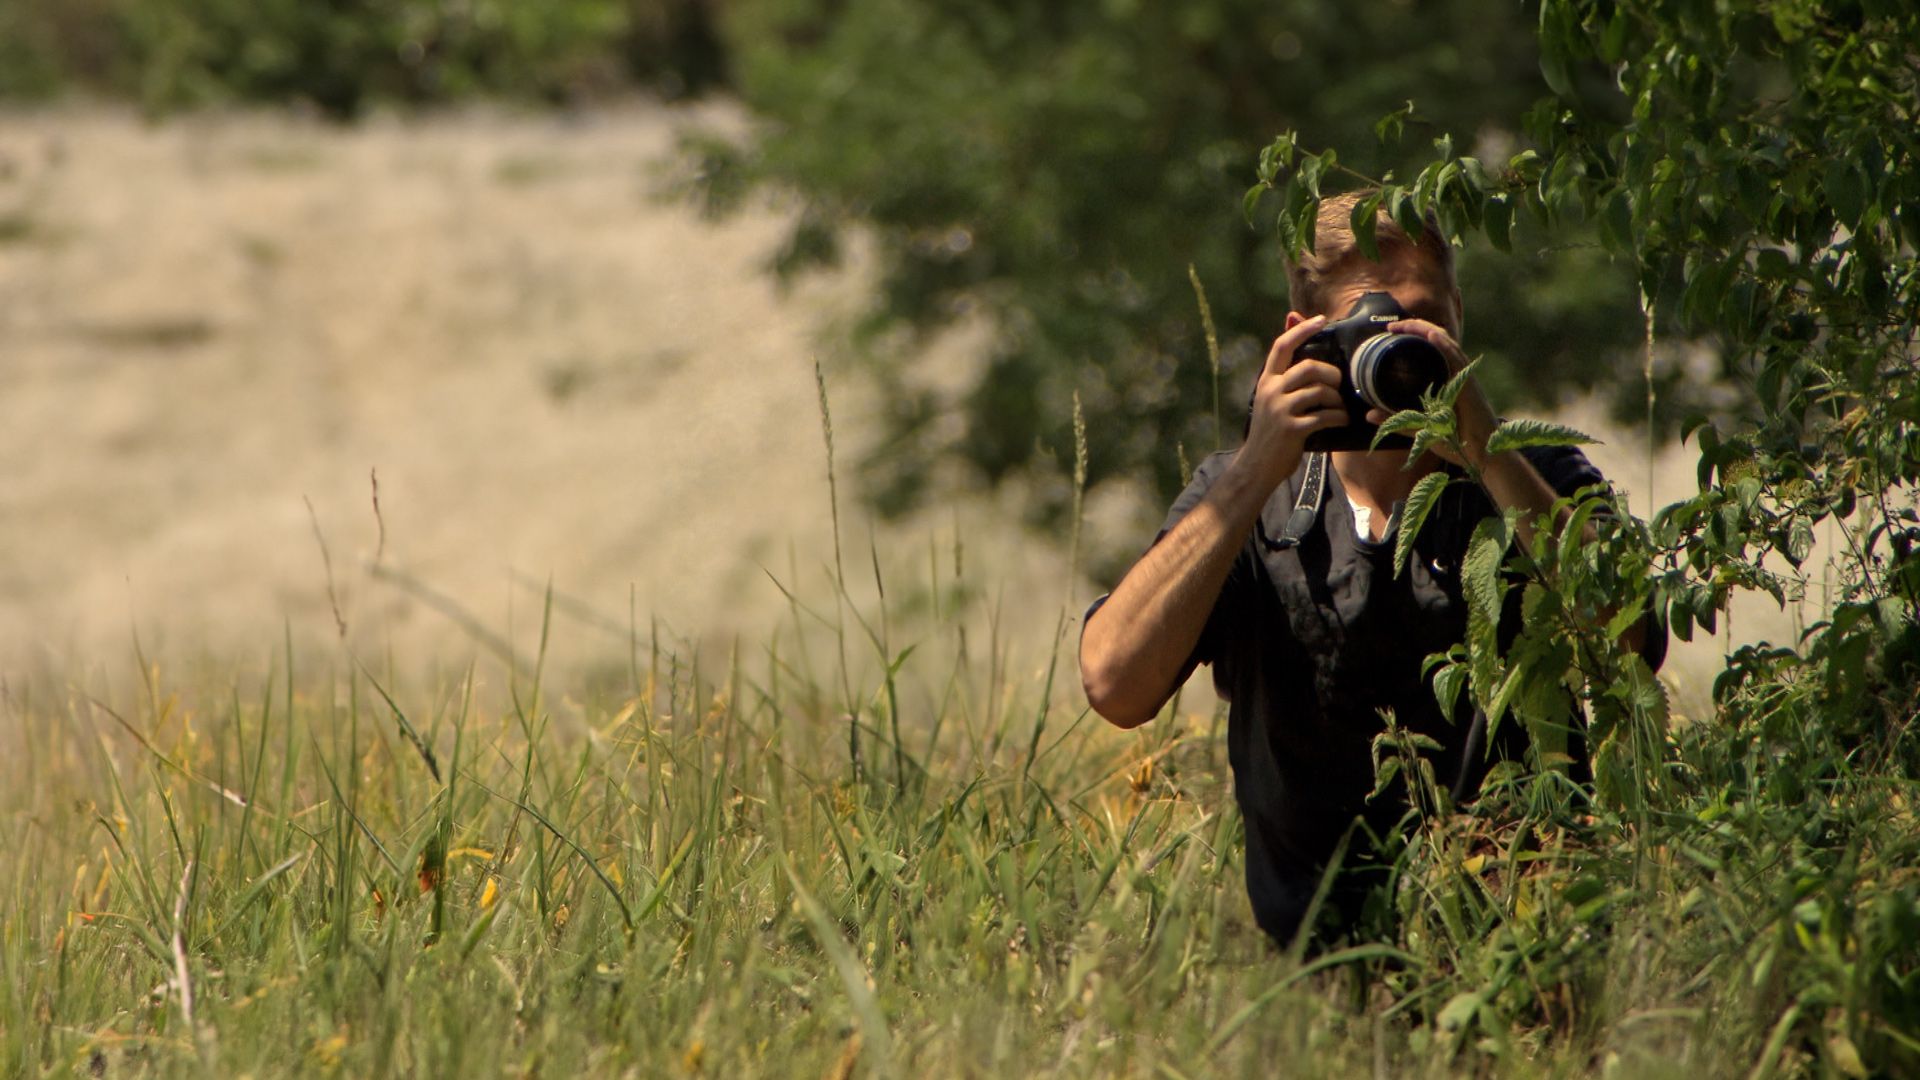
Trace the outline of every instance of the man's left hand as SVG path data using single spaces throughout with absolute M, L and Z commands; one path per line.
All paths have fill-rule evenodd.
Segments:
M 1478 467 L 1484 463 L 1486 442 L 1499 422 L 1477 382 L 1470 375 L 1455 402 L 1456 432 L 1468 458 Z M 1460 372 L 1471 361 L 1446 329 L 1426 320 L 1413 318 L 1395 321 L 1387 326 L 1387 332 L 1417 336 L 1425 339 L 1441 352 L 1452 374 Z M 1454 465 L 1465 465 L 1450 445 L 1436 444 L 1433 451 Z M 1392 415 L 1386 410 L 1376 408 L 1369 411 L 1366 422 L 1377 426 Z

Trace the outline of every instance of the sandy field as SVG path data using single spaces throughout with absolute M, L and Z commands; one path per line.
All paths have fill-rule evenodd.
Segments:
M 438 652 L 472 643 L 464 617 L 531 650 L 549 577 L 560 596 L 554 653 L 624 646 L 630 599 L 643 632 L 656 617 L 676 635 L 717 637 L 758 627 L 787 609 L 763 565 L 829 601 L 821 568 L 831 555 L 826 468 L 812 358 L 827 363 L 842 464 L 860 452 L 866 427 L 859 388 L 819 336 L 860 297 L 860 267 L 781 295 L 760 268 L 781 236 L 782 217 L 770 208 L 716 225 L 659 195 L 677 127 L 702 117 L 639 104 L 580 116 L 473 113 L 339 129 L 279 116 L 196 116 L 152 126 L 125 112 L 65 111 L 0 117 L 0 613 L 2 665 L 130 657 L 136 627 L 148 650 L 267 648 L 288 624 L 299 639 L 328 638 L 335 625 L 315 522 L 325 539 L 339 608 L 356 647 Z M 994 505 L 986 501 L 882 532 L 883 549 L 909 545 L 923 567 L 930 536 L 949 548 L 953 533 L 1016 581 L 1060 581 L 1064 560 L 997 527 Z M 868 524 L 848 506 L 845 527 L 864 555 Z
M 267 652 L 286 626 L 302 642 L 333 638 L 336 605 L 355 649 L 409 655 L 469 653 L 486 641 L 532 650 L 546 581 L 558 592 L 554 652 L 579 657 L 623 651 L 630 599 L 643 630 L 656 617 L 675 634 L 721 640 L 777 619 L 787 606 L 764 566 L 825 601 L 822 566 L 831 559 L 826 477 L 812 362 L 827 363 L 843 464 L 857 454 L 871 430 L 857 380 L 837 357 L 830 329 L 862 296 L 861 263 L 782 295 L 761 269 L 781 234 L 782 214 L 771 206 L 716 225 L 658 194 L 677 127 L 700 117 L 637 103 L 583 114 L 465 113 L 334 128 L 280 115 L 202 115 L 151 125 L 124 111 L 72 109 L 0 116 L 0 672 L 42 664 L 124 665 L 137 632 L 149 651 Z M 972 572 L 1005 597 L 1004 625 L 1042 645 L 1065 600 L 1090 597 L 1097 586 L 1065 581 L 1065 554 L 1018 531 L 1012 492 L 955 503 L 877 534 L 882 552 L 925 575 L 960 534 Z M 1622 435 L 1593 455 L 1645 506 L 1645 445 Z M 1159 511 L 1117 488 L 1099 500 L 1100 528 L 1149 528 Z M 1683 649 L 1670 669 L 1696 701 L 1725 642 Z M 1733 622 L 1740 638 L 1789 633 L 1796 614 L 1744 607 Z M 1655 462 L 1663 500 L 1690 484 L 1690 457 L 1678 451 Z M 847 532 L 864 568 L 868 526 L 843 494 Z M 936 345 L 964 368 L 966 337 Z M 374 515 L 370 474 L 378 471 L 380 518 Z

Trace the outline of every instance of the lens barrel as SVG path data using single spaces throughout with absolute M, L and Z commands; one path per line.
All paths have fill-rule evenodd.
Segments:
M 1353 352 L 1350 371 L 1355 391 L 1368 405 L 1392 412 L 1420 407 L 1422 394 L 1443 385 L 1449 374 L 1444 356 L 1424 338 L 1406 334 L 1380 334 L 1364 340 Z

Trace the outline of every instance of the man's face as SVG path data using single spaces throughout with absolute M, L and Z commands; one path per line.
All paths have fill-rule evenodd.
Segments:
M 1320 312 L 1332 320 L 1342 319 L 1363 294 L 1373 291 L 1387 291 L 1412 317 L 1426 320 L 1445 329 L 1455 340 L 1460 340 L 1462 319 L 1459 294 L 1432 260 L 1416 250 L 1401 249 L 1389 254 L 1380 263 L 1362 258 L 1352 260 L 1329 283 L 1325 292 L 1327 308 Z

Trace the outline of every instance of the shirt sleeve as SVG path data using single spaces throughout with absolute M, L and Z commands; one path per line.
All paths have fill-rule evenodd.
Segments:
M 1607 483 L 1604 477 L 1579 448 L 1572 446 L 1527 447 L 1520 452 L 1540 476 L 1560 496 L 1570 496 L 1585 486 Z
M 1560 496 L 1571 496 L 1583 488 L 1597 484 L 1607 484 L 1605 477 L 1576 446 L 1526 448 L 1521 452 L 1549 486 Z M 1644 642 L 1640 653 L 1650 670 L 1657 672 L 1664 662 L 1668 649 L 1668 632 L 1663 620 L 1652 610 L 1643 618 Z

